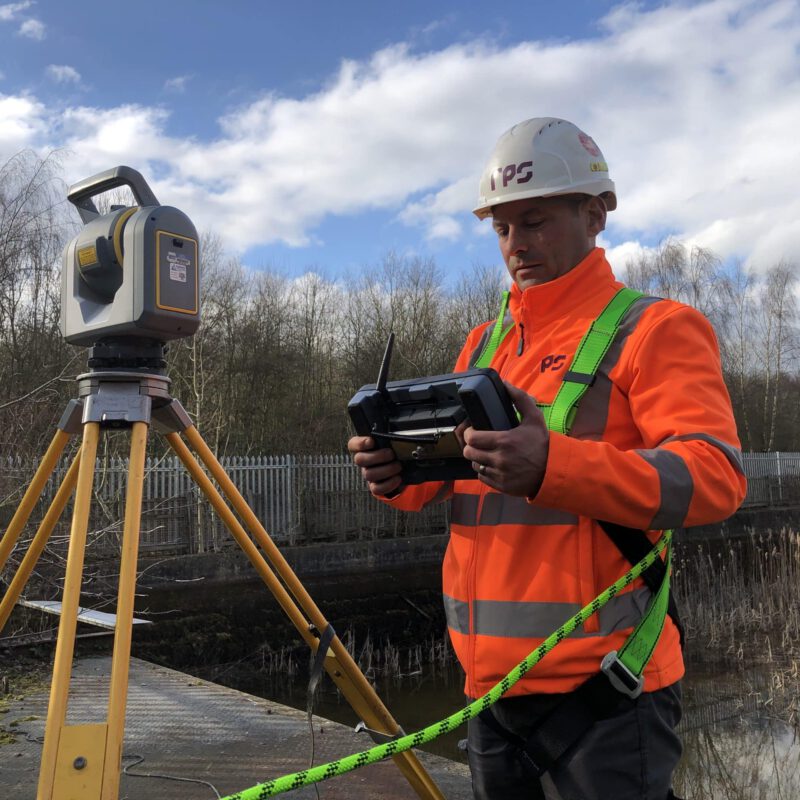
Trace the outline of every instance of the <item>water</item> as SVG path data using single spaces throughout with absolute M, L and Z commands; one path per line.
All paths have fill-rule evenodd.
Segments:
M 796 800 L 800 795 L 800 731 L 770 713 L 770 704 L 754 686 L 766 686 L 770 679 L 769 668 L 754 668 L 743 673 L 716 674 L 690 670 L 683 682 L 684 716 L 680 729 L 684 745 L 684 755 L 677 771 L 675 785 L 679 795 L 689 800 Z M 437 670 L 393 680 L 384 679 L 375 684 L 379 695 L 407 733 L 423 728 L 461 709 L 465 705 L 460 669 L 454 666 L 447 670 Z M 268 682 L 239 687 L 304 710 L 306 697 L 303 681 L 299 679 L 293 682 Z M 352 726 L 357 722 L 354 712 L 328 683 L 318 695 L 314 706 L 315 714 Z M 466 761 L 463 751 L 458 748 L 458 741 L 466 737 L 466 725 L 425 745 L 423 749 L 454 760 Z M 365 733 L 364 750 L 373 744 Z
M 447 670 L 424 668 L 421 673 L 397 678 L 382 678 L 372 683 L 378 695 L 406 733 L 417 731 L 458 711 L 466 705 L 463 689 L 463 674 L 457 665 L 452 664 Z M 306 709 L 307 697 L 305 679 L 298 676 L 296 681 L 249 681 L 237 687 L 252 694 L 265 697 L 302 710 Z M 353 727 L 360 721 L 345 699 L 341 696 L 330 681 L 323 680 L 314 700 L 314 714 Z M 442 736 L 425 745 L 422 749 L 456 761 L 467 761 L 464 754 L 457 743 L 466 737 L 466 724 L 456 730 Z M 364 733 L 364 750 L 372 745 L 372 740 Z
M 744 648 L 744 659 L 705 652 L 700 638 L 690 641 L 688 673 L 683 685 L 685 715 L 680 728 L 686 751 L 676 774 L 676 791 L 688 800 L 763 800 L 800 798 L 800 746 L 797 722 L 800 703 L 796 642 L 784 641 L 784 656 L 763 646 L 763 632 L 760 647 Z M 304 710 L 309 659 L 308 652 L 268 592 L 258 581 L 226 587 L 202 587 L 192 590 L 150 592 L 139 600 L 139 610 L 161 612 L 149 631 L 138 631 L 134 654 Z M 442 639 L 444 625 L 436 569 L 401 573 L 350 576 L 307 587 L 334 624 L 342 639 L 352 638 L 356 655 L 376 630 L 402 652 L 416 643 Z M 451 657 L 431 663 L 403 657 L 395 668 L 396 678 L 381 678 L 367 666 L 362 667 L 384 702 L 406 732 L 414 732 L 454 713 L 464 707 L 463 676 Z M 352 726 L 360 720 L 325 677 L 315 703 L 315 714 Z M 465 726 L 427 744 L 425 749 L 451 759 L 465 760 L 457 745 L 466 735 Z M 713 666 L 703 666 L 702 659 L 714 656 Z M 687 575 L 685 585 L 700 586 Z M 364 750 L 373 744 L 365 733 Z M 780 585 L 791 587 L 793 580 Z
M 797 695 L 785 699 L 795 708 L 794 724 L 787 724 L 785 710 L 781 712 L 782 719 L 772 713 L 768 699 L 763 702 L 753 687 L 769 679 L 767 668 L 749 670 L 739 675 L 696 675 L 687 679 L 687 711 L 681 729 L 684 746 L 684 755 L 676 775 L 676 785 L 682 796 L 696 800 L 773 800 L 780 798 L 795 800 L 800 796 L 800 733 L 796 723 Z

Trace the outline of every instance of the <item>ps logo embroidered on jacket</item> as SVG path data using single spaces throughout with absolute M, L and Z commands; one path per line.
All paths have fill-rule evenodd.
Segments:
M 544 357 L 541 362 L 540 367 L 540 372 L 543 372 L 547 370 L 556 371 L 562 368 L 566 359 L 566 355 L 562 354 L 556 355 L 552 354 Z

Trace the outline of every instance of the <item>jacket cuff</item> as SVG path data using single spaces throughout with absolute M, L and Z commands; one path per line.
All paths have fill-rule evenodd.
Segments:
M 549 435 L 549 449 L 544 479 L 536 495 L 527 498 L 528 502 L 547 507 L 559 507 L 568 485 L 569 467 L 577 441 L 562 434 L 556 433 L 551 431 Z

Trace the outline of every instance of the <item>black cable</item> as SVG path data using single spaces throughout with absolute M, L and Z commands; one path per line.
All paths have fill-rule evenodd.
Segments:
M 132 754 L 122 754 L 122 760 L 130 759 L 134 759 L 133 763 L 123 767 L 122 773 L 130 777 L 148 778 L 152 778 L 185 782 L 198 783 L 209 787 L 215 794 L 217 800 L 221 800 L 221 795 L 214 785 L 209 782 L 199 779 L 195 779 L 156 773 L 137 773 L 129 772 L 129 769 L 138 765 L 145 761 L 145 757 L 140 755 Z M 43 736 L 37 737 L 27 731 L 17 729 L 13 733 L 24 735 L 27 741 L 42 745 L 44 740 Z
M 221 796 L 215 786 L 209 782 L 199 779 L 195 779 L 156 773 L 135 773 L 129 772 L 129 769 L 138 765 L 145 761 L 145 757 L 134 754 L 123 754 L 122 760 L 129 759 L 136 759 L 133 763 L 123 767 L 123 774 L 131 777 L 148 778 L 153 778 L 185 782 L 198 783 L 209 787 L 214 793 L 217 799 L 220 800 Z

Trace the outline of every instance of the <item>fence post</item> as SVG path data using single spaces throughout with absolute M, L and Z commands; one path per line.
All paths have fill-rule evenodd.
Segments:
M 778 487 L 779 501 L 783 503 L 782 484 L 781 459 L 781 451 L 776 452 L 777 469 Z
M 295 513 L 294 512 L 295 505 L 293 501 L 296 488 L 296 471 L 294 468 L 294 459 L 292 455 L 285 456 L 286 470 L 286 490 L 285 522 L 287 529 L 290 545 L 294 545 L 296 537 Z

